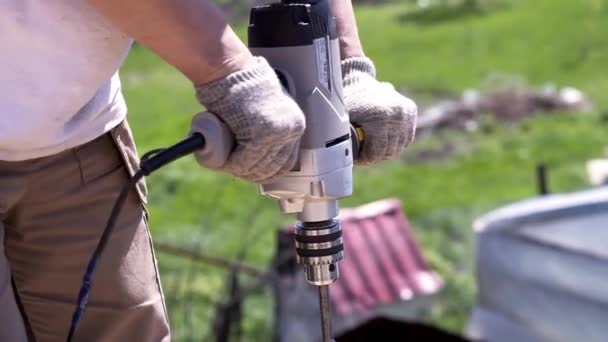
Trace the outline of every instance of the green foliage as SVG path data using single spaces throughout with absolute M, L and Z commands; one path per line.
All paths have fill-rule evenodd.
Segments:
M 407 4 L 397 4 L 378 7 L 361 7 L 357 13 L 360 24 L 360 33 L 367 53 L 375 60 L 381 77 L 402 87 L 418 93 L 456 92 L 479 85 L 483 80 L 497 73 L 524 77 L 533 85 L 540 85 L 551 80 L 560 85 L 573 85 L 592 95 L 604 107 L 608 102 L 603 95 L 608 87 L 608 80 L 603 73 L 605 61 L 608 57 L 608 27 L 605 23 L 608 7 L 605 1 L 588 0 L 578 1 L 561 1 L 541 0 L 537 1 L 513 0 L 498 8 L 482 15 L 466 16 L 457 20 L 440 21 L 430 25 L 424 25 L 407 19 L 417 9 Z
M 534 165 L 541 160 L 549 164 L 551 188 L 555 191 L 573 191 L 586 186 L 584 160 L 604 154 L 608 124 L 608 101 L 604 96 L 608 91 L 605 63 L 608 58 L 608 5 L 602 0 L 569 1 L 565 0 L 512 0 L 504 6 L 477 13 L 436 19 L 432 22 L 412 19 L 423 13 L 408 1 L 379 6 L 362 6 L 357 9 L 360 32 L 368 55 L 375 60 L 381 78 L 394 83 L 398 88 L 413 91 L 417 100 L 430 98 L 436 93 L 459 93 L 462 89 L 485 85 L 497 75 L 510 75 L 536 86 L 552 81 L 559 85 L 574 85 L 590 95 L 599 108 L 595 114 L 567 113 L 533 117 L 517 124 L 506 124 L 490 120 L 482 121 L 480 130 L 472 134 L 448 131 L 421 137 L 400 160 L 378 167 L 357 169 L 355 177 L 355 196 L 344 201 L 344 206 L 352 206 L 387 197 L 400 198 L 431 264 L 446 280 L 446 288 L 437 304 L 430 309 L 427 319 L 451 330 L 461 331 L 474 299 L 475 289 L 472 270 L 473 242 L 471 223 L 476 216 L 497 206 L 535 195 Z M 258 195 L 256 187 L 223 175 L 199 169 L 192 160 L 181 160 L 149 178 L 151 225 L 155 240 L 195 247 L 213 255 L 234 258 L 246 243 L 250 244 L 245 260 L 265 268 L 275 250 L 275 229 L 291 220 L 279 214 L 275 203 Z M 177 72 L 139 46 L 133 50 L 122 71 L 125 94 L 130 108 L 130 119 L 141 152 L 175 142 L 188 132 L 191 115 L 199 110 L 190 84 Z M 194 266 L 163 254 L 158 255 L 176 341 L 205 340 L 212 314 L 209 297 L 217 298 L 225 295 L 225 273 L 209 267 Z M 246 301 L 245 340 L 269 340 L 272 320 L 270 296 L 265 292 Z M 236 31 L 244 32 L 242 25 Z

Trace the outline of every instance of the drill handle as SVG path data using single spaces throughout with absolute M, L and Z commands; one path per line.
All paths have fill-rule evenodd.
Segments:
M 204 147 L 196 152 L 199 162 L 208 169 L 219 169 L 226 163 L 235 146 L 235 139 L 233 134 L 226 124 L 215 115 L 209 112 L 203 112 L 195 115 L 192 119 L 190 136 L 195 133 L 202 134 L 205 139 Z
M 235 146 L 235 141 L 234 136 L 226 124 L 213 114 L 209 112 L 203 112 L 194 116 L 192 123 L 192 129 L 190 134 L 197 132 L 205 137 L 205 144 L 203 148 L 197 151 L 199 161 L 206 167 L 210 169 L 218 169 L 222 167 L 228 159 Z M 359 156 L 365 140 L 365 134 L 362 128 L 355 123 L 351 123 L 351 138 L 353 154 L 354 159 L 357 160 Z

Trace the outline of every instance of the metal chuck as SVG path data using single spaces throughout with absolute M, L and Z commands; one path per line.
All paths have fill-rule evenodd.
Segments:
M 338 262 L 342 260 L 344 255 L 343 249 L 342 230 L 340 221 L 335 219 L 319 222 L 301 222 L 296 225 L 295 234 L 297 261 L 304 266 L 306 280 L 311 284 L 318 286 L 321 315 L 321 322 L 323 342 L 331 342 L 331 314 L 329 292 L 329 284 L 333 283 L 339 276 Z

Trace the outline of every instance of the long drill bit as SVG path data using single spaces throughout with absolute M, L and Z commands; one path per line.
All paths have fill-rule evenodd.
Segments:
M 321 326 L 322 336 L 322 342 L 333 342 L 331 335 L 331 312 L 329 292 L 329 285 L 325 285 L 323 286 L 318 286 L 319 301 L 320 307 Z

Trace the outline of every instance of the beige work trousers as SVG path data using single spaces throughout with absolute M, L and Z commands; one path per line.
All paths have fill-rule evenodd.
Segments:
M 91 142 L 49 157 L 17 162 L 0 161 L 0 342 L 38 341 L 65 341 L 69 328 L 83 274 L 119 192 L 139 165 L 132 136 L 128 124 L 124 122 L 109 133 Z M 169 327 L 145 213 L 145 186 L 142 181 L 129 195 L 105 251 L 98 264 L 86 313 L 80 324 L 74 341 L 169 341 Z

